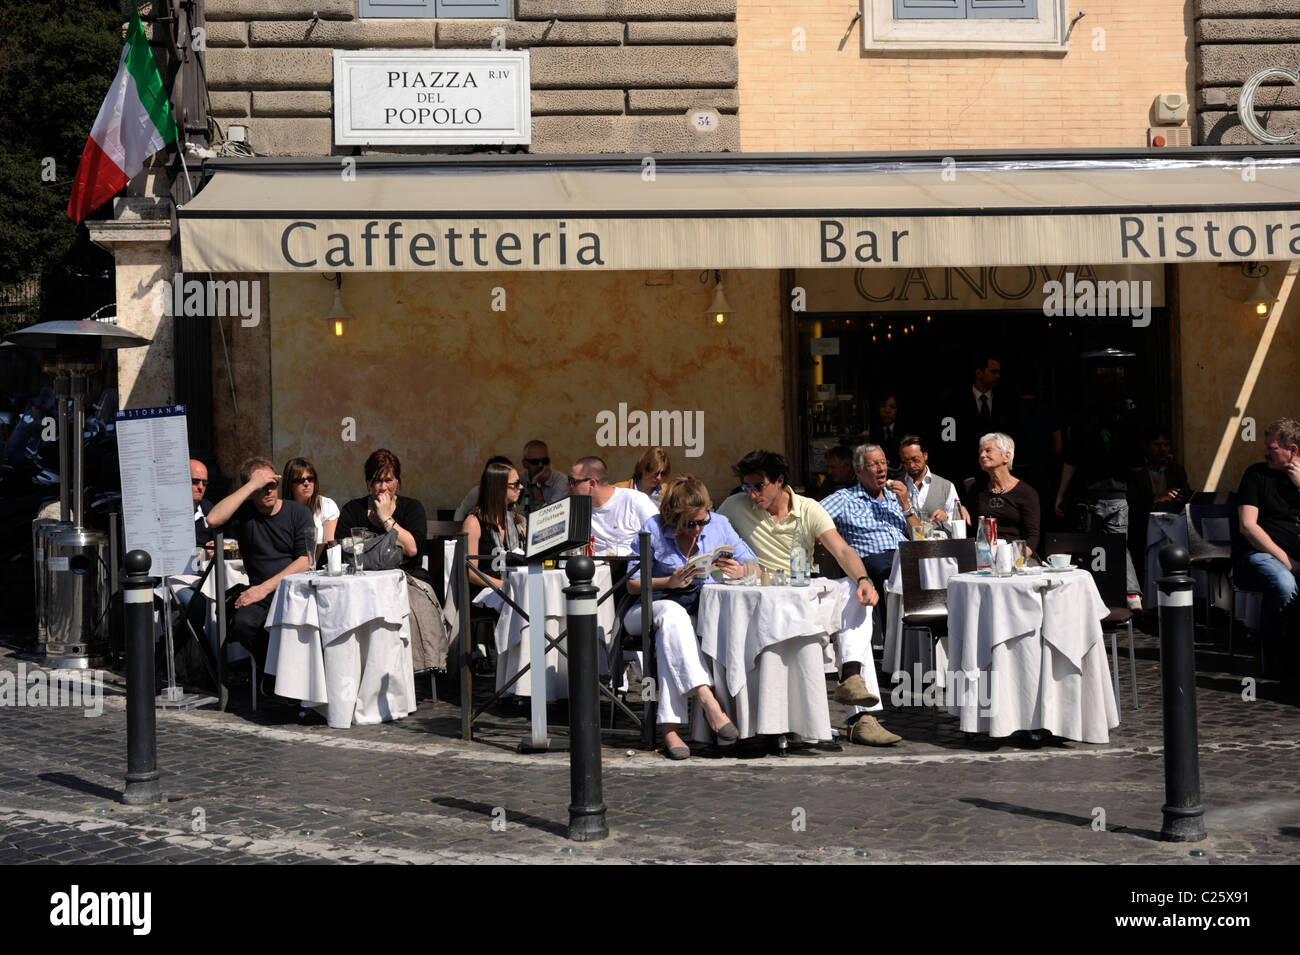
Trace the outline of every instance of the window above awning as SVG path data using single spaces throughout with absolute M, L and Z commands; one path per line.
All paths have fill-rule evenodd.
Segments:
M 183 267 L 190 272 L 367 271 L 469 271 L 716 268 L 837 268 L 1275 260 L 1300 257 L 1300 149 L 1191 148 L 1171 150 L 858 155 L 508 156 L 216 160 L 206 163 L 207 186 L 179 210 Z

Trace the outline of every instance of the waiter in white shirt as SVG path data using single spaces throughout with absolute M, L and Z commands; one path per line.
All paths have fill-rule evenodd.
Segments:
M 928 467 L 929 453 L 923 439 L 916 435 L 907 435 L 900 439 L 899 451 L 911 502 L 916 511 L 926 521 L 948 522 L 958 501 L 955 484 L 935 474 Z M 963 505 L 961 519 L 969 522 L 969 515 Z

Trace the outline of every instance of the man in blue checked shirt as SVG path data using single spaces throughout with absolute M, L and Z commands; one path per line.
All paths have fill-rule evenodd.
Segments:
M 911 530 L 920 523 L 910 500 L 905 482 L 888 479 L 888 465 L 884 451 L 876 444 L 864 444 L 854 450 L 854 467 L 859 483 L 852 487 L 839 490 L 821 502 L 843 539 L 859 554 L 878 593 L 883 593 L 898 543 L 912 538 Z

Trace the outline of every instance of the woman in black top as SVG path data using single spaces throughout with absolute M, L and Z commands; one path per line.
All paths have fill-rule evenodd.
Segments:
M 395 529 L 403 557 L 400 566 L 404 571 L 420 573 L 420 542 L 427 538 L 427 522 L 424 508 L 417 499 L 397 496 L 401 486 L 401 466 L 398 457 L 387 449 L 378 449 L 367 458 L 364 468 L 369 494 L 349 501 L 342 507 L 335 529 L 334 540 L 350 536 L 352 527 L 364 527 L 379 534 Z
M 1009 541 L 1023 539 L 1030 553 L 1036 553 L 1039 547 L 1040 525 L 1040 509 L 1038 495 L 1029 485 L 1012 476 L 1010 471 L 1015 449 L 1014 441 L 1004 433 L 996 432 L 982 436 L 979 447 L 979 463 L 987 478 L 987 486 L 976 492 L 972 518 L 989 517 L 997 521 L 999 538 Z
M 478 503 L 463 522 L 462 531 L 468 535 L 468 554 L 489 553 L 498 546 L 509 552 L 522 548 L 525 529 L 523 518 L 513 511 L 524 487 L 516 469 L 509 464 L 493 461 L 486 466 L 480 478 Z M 497 577 L 488 574 L 480 561 L 474 561 L 475 571 L 470 578 L 471 585 L 480 590 L 483 581 L 489 581 L 497 587 L 502 587 L 502 581 Z

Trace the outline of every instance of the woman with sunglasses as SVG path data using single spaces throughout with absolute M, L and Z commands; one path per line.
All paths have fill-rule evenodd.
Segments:
M 525 531 L 524 520 L 512 510 L 519 500 L 524 484 L 515 468 L 508 463 L 489 461 L 482 473 L 479 486 L 478 502 L 463 523 L 462 531 L 468 535 L 467 554 L 491 553 L 497 546 L 507 551 L 522 550 Z M 470 575 L 470 585 L 480 585 L 486 580 L 498 587 L 503 586 L 500 579 L 487 573 L 479 561 L 474 561 L 475 572 Z
M 333 540 L 340 509 L 333 500 L 321 494 L 316 470 L 308 459 L 296 457 L 289 460 L 282 471 L 283 477 L 280 487 L 280 496 L 285 499 L 286 486 L 291 499 L 306 506 L 311 511 L 315 525 L 316 541 L 315 556 L 318 560 L 325 542 Z
M 670 460 L 665 450 L 661 447 L 651 447 L 642 453 L 635 466 L 633 477 L 625 481 L 616 483 L 615 487 L 635 488 L 656 499 L 660 498 L 663 491 L 667 489 L 671 468 Z
M 396 531 L 398 545 L 402 551 L 401 570 L 427 580 L 427 575 L 420 567 L 420 544 L 427 536 L 426 512 L 419 500 L 397 494 L 401 487 L 401 463 L 391 450 L 381 448 L 375 451 L 365 460 L 364 471 L 369 494 L 349 501 L 342 508 L 337 522 L 335 539 L 350 535 L 352 527 L 364 527 L 378 534 Z
M 695 634 L 695 614 L 702 582 L 685 565 L 692 556 L 729 544 L 735 559 L 720 559 L 713 565 L 732 579 L 743 575 L 742 563 L 757 559 L 724 516 L 712 512 L 711 498 L 703 483 L 691 475 L 680 475 L 662 495 L 659 515 L 650 519 L 642 529 L 651 535 L 650 584 L 654 597 L 654 623 L 657 629 L 656 652 L 659 676 L 658 716 L 669 759 L 688 759 L 691 751 L 678 733 L 687 716 L 687 697 L 695 696 L 711 729 L 721 741 L 735 741 L 739 732 L 713 695 L 708 669 Z M 624 617 L 629 634 L 641 634 L 641 607 L 639 602 Z M 643 580 L 640 570 L 628 581 L 629 594 L 640 594 Z M 633 539 L 633 553 L 639 556 L 640 536 Z

